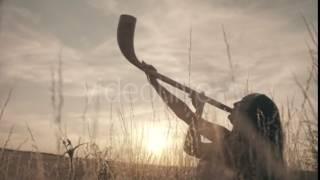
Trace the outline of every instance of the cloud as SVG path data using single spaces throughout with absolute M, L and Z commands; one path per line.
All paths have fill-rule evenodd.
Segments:
M 32 23 L 32 24 L 37 30 L 52 34 L 61 42 L 65 45 L 74 48 L 85 50 L 96 46 L 112 36 L 112 27 L 109 25 L 117 22 L 114 16 L 107 16 L 98 9 L 93 7 L 86 0 L 77 0 L 65 1 L 61 0 L 55 1 L 50 1 L 32 0 L 27 2 L 23 1 L 12 1 L 5 3 L 9 6 L 12 6 L 24 9 L 27 11 L 31 12 L 37 17 L 37 21 Z M 25 19 L 25 23 L 28 23 L 31 19 Z

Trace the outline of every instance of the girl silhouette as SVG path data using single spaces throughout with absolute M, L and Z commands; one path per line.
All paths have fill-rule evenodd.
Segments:
M 159 95 L 177 117 L 189 125 L 189 128 L 185 140 L 184 149 L 186 153 L 199 159 L 197 170 L 197 177 L 202 180 L 221 179 L 242 179 L 247 180 L 256 179 L 267 180 L 284 179 L 286 173 L 284 173 L 285 169 L 283 161 L 283 135 L 278 108 L 272 100 L 265 95 L 256 93 L 247 95 L 239 101 L 234 104 L 234 108 L 228 118 L 233 125 L 232 132 L 223 127 L 205 120 L 201 116 L 205 102 L 202 101 L 204 93 L 198 94 L 190 94 L 193 105 L 197 111 L 192 112 L 190 108 L 182 101 L 167 90 L 167 89 L 160 85 L 156 78 L 146 73 L 149 81 Z M 149 70 L 147 72 L 151 70 L 156 71 L 154 67 L 143 62 L 144 69 Z M 207 143 L 201 141 L 201 135 L 211 141 Z

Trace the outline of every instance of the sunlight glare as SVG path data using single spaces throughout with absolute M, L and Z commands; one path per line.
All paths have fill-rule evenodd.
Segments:
M 147 134 L 147 138 L 146 147 L 149 152 L 155 154 L 160 154 L 168 145 L 168 138 L 165 131 L 159 128 L 154 127 L 150 129 Z

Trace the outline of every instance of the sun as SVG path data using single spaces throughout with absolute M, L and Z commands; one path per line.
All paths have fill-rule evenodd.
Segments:
M 166 147 L 167 149 L 168 143 L 168 137 L 165 130 L 158 128 L 154 127 L 149 129 L 146 135 L 147 135 L 146 147 L 149 152 L 155 154 L 160 154 Z

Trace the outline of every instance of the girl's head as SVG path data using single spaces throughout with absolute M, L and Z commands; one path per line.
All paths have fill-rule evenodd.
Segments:
M 243 129 L 247 130 L 247 128 L 242 128 L 248 125 L 254 129 L 255 129 L 258 134 L 271 142 L 271 144 L 274 144 L 276 148 L 282 157 L 283 145 L 283 137 L 282 130 L 278 108 L 272 100 L 265 95 L 256 93 L 245 96 L 241 101 L 234 103 L 234 108 L 232 112 L 228 117 L 233 124 L 235 130 Z

